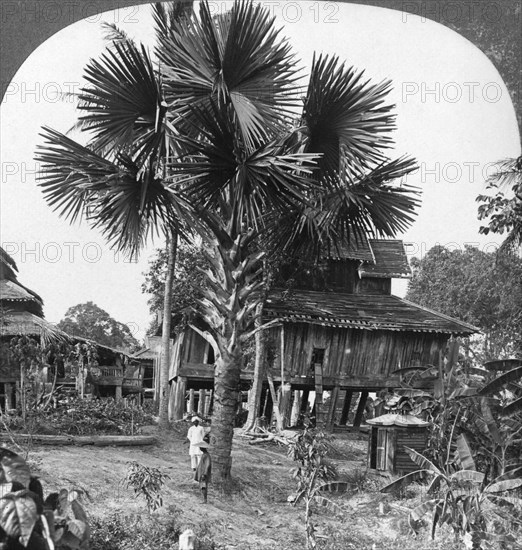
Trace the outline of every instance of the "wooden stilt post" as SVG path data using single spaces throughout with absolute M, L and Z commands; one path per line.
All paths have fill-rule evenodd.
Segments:
M 198 411 L 198 415 L 203 416 L 205 416 L 206 395 L 206 391 L 205 389 L 201 389 L 199 390 Z
M 282 430 L 290 424 L 291 409 L 292 405 L 291 400 L 292 396 L 291 385 L 289 384 L 282 384 L 280 388 L 280 411 L 282 418 Z
M 195 391 L 194 389 L 190 389 L 189 392 L 189 396 L 188 411 L 190 414 L 194 414 L 195 412 Z
M 214 409 L 214 391 L 213 389 L 210 393 L 210 398 L 208 402 L 208 407 L 207 416 L 211 416 Z
M 301 398 L 301 402 L 300 413 L 303 414 L 307 414 L 309 411 L 309 393 L 310 393 L 308 389 L 304 389 Z
M 172 405 L 171 415 L 171 420 L 182 420 L 185 410 L 185 401 L 186 385 L 187 379 L 184 377 L 177 377 L 172 383 L 172 387 L 171 391 L 173 396 Z
M 14 408 L 13 403 L 13 384 L 9 383 L 5 383 L 4 388 L 5 386 L 5 405 L 6 411 L 7 411 Z
M 361 392 L 360 398 L 357 409 L 353 424 L 354 428 L 359 428 L 361 424 L 366 404 L 367 398 L 369 393 L 366 389 Z
M 352 399 L 353 392 L 350 390 L 346 390 L 346 393 L 343 406 L 340 422 L 341 425 L 346 425 L 348 421 L 350 408 Z
M 315 407 L 316 425 L 318 428 L 322 428 L 324 424 L 325 417 L 323 409 L 323 382 L 322 363 L 315 363 L 315 389 L 316 395 L 314 409 Z
M 298 390 L 294 390 L 293 395 L 293 400 L 290 418 L 290 426 L 296 426 L 298 422 L 299 418 L 299 414 L 301 409 L 301 392 Z
M 339 394 L 340 389 L 337 384 L 333 389 L 331 393 L 329 407 L 326 419 L 326 430 L 329 432 L 333 432 L 334 423 L 335 419 L 335 412 Z

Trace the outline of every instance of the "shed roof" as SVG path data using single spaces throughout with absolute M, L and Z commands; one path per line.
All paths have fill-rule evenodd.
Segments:
M 275 290 L 270 293 L 265 306 L 265 313 L 267 317 L 288 322 L 314 324 L 335 327 L 355 328 L 369 330 L 382 330 L 424 332 L 461 335 L 472 334 L 480 330 L 471 325 L 412 303 L 393 295 L 370 295 L 312 291 L 305 290 L 287 291 Z
M 373 239 L 369 241 L 375 259 L 375 263 L 363 262 L 359 269 L 359 273 L 361 277 L 395 278 L 411 278 L 411 270 L 405 250 L 403 242 L 400 240 Z
M 325 258 L 336 260 L 360 260 L 366 262 L 375 263 L 375 259 L 370 242 L 364 234 L 347 243 L 345 242 L 337 245 L 323 254 Z
M 414 427 L 426 427 L 431 423 L 424 421 L 413 415 L 408 414 L 388 413 L 372 419 L 367 419 L 367 423 L 371 425 L 382 426 Z

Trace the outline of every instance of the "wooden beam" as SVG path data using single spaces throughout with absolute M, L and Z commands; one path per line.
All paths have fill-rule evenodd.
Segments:
M 340 389 L 339 386 L 335 386 L 331 394 L 330 399 L 329 407 L 326 419 L 326 430 L 333 433 L 333 429 L 335 417 L 335 412 L 338 398 Z
M 353 393 L 354 392 L 350 390 L 346 390 L 346 394 L 344 400 L 343 408 L 341 416 L 340 423 L 342 425 L 346 425 L 348 421 L 350 409 Z
M 323 387 L 322 364 L 320 363 L 314 363 L 315 377 L 315 389 L 316 395 L 315 400 L 315 404 L 316 426 L 321 427 L 324 422 L 323 399 Z
M 365 408 L 369 392 L 367 390 L 363 390 L 361 393 L 356 413 L 353 424 L 354 428 L 359 428 L 361 424 L 363 415 Z

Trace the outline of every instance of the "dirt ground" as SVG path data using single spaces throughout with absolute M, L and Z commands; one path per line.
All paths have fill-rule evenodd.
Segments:
M 158 521 L 166 521 L 173 514 L 181 528 L 196 527 L 200 531 L 204 526 L 220 548 L 244 550 L 252 549 L 285 550 L 305 548 L 303 520 L 304 512 L 303 505 L 293 506 L 286 500 L 296 487 L 290 473 L 293 464 L 286 456 L 286 447 L 274 444 L 250 445 L 248 441 L 236 434 L 233 449 L 233 468 L 234 484 L 232 493 L 227 495 L 211 485 L 207 504 L 202 504 L 198 484 L 193 481 L 187 445 L 183 445 L 184 429 L 177 429 L 152 447 L 54 447 L 42 446 L 31 449 L 28 458 L 32 471 L 40 477 L 46 493 L 63 488 L 84 490 L 87 496 L 83 501 L 88 514 L 99 517 L 117 513 L 128 515 L 147 513 L 145 503 L 122 484 L 130 460 L 157 468 L 170 476 L 163 491 L 164 506 L 157 515 Z M 390 548 L 390 544 L 408 529 L 404 520 L 406 507 L 402 503 L 390 505 L 377 490 L 379 485 L 385 485 L 386 479 L 376 476 L 364 479 L 364 488 L 355 484 L 350 492 L 332 499 L 338 499 L 344 510 L 342 514 L 335 508 L 320 509 L 314 517 L 319 537 L 328 537 L 332 530 L 348 529 L 377 550 Z M 359 434 L 335 434 L 333 459 L 343 479 L 354 479 L 365 471 L 367 440 Z

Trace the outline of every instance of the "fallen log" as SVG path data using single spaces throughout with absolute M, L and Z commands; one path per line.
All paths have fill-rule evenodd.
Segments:
M 24 441 L 45 445 L 55 445 L 59 446 L 74 445 L 83 446 L 87 445 L 100 446 L 136 446 L 151 445 L 156 442 L 155 437 L 150 435 L 138 435 L 134 436 L 120 435 L 100 435 L 84 436 L 62 435 L 56 435 L 22 434 L 14 433 L 10 436 L 9 434 L 0 434 L 0 441 L 11 441 L 11 438 L 18 442 Z

